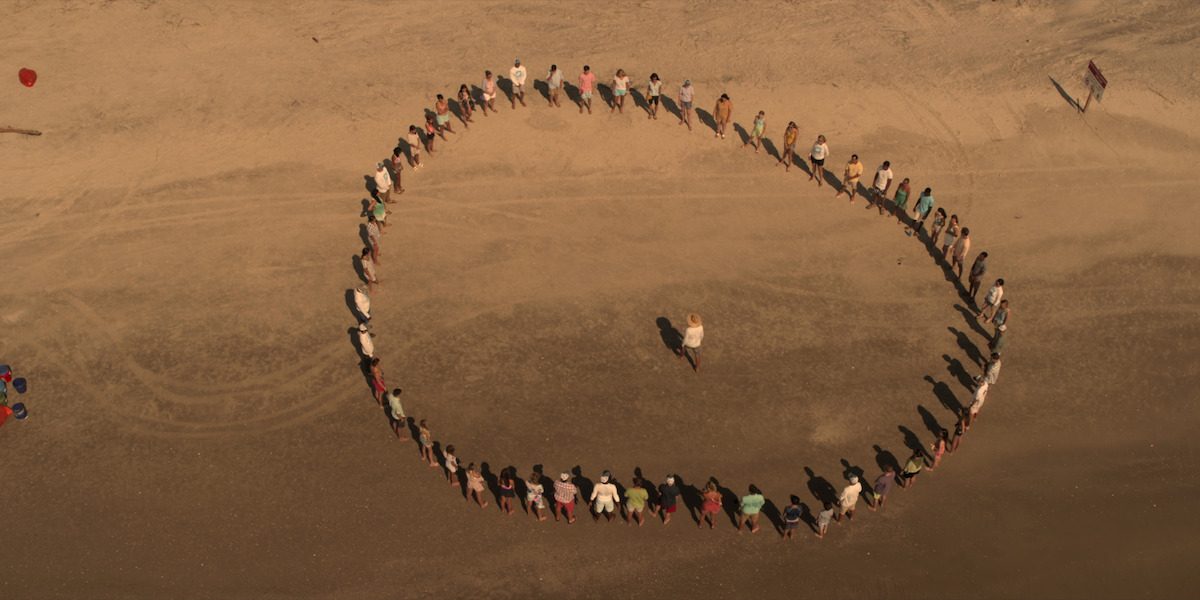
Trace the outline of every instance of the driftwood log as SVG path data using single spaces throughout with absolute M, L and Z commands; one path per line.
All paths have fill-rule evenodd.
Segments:
M 29 135 L 34 136 L 38 136 L 42 135 L 41 131 L 25 129 L 20 129 L 9 127 L 0 127 L 0 133 L 15 133 Z

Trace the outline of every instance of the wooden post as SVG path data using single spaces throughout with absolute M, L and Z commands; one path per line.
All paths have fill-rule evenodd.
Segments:
M 1093 96 L 1093 94 L 1090 90 L 1089 93 L 1084 105 L 1083 106 L 1080 112 L 1085 113 L 1091 100 Z

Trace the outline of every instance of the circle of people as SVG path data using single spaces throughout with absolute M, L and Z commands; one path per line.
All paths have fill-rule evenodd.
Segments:
M 888 199 L 894 178 L 889 160 L 881 163 L 864 195 L 868 206 L 897 219 L 907 235 L 922 239 L 943 269 L 957 277 L 953 280 L 961 296 L 971 304 L 971 327 L 988 339 L 989 356 L 971 356 L 983 372 L 971 378 L 972 404 L 952 408 L 958 418 L 954 431 L 933 427 L 935 439 L 927 452 L 922 443 L 910 444 L 913 452 L 902 467 L 894 459 L 884 464 L 870 489 L 863 490 L 862 470 L 845 465 L 846 484 L 839 493 L 830 484 L 810 486 L 822 508 L 815 516 L 795 494 L 780 512 L 753 483 L 740 499 L 711 476 L 702 486 L 686 485 L 679 474 L 667 474 L 656 487 L 637 471 L 625 487 L 606 469 L 595 484 L 577 466 L 550 479 L 537 464 L 527 477 L 519 477 L 513 466 L 492 475 L 486 463 L 461 465 L 454 444 L 441 447 L 435 442 L 427 419 L 410 421 L 401 403 L 401 388 L 388 389 L 380 359 L 376 357 L 371 324 L 371 296 L 382 282 L 378 278 L 380 236 L 386 232 L 393 196 L 405 193 L 400 181 L 405 161 L 415 171 L 422 169 L 421 152 L 435 154 L 435 138 L 447 139 L 445 133 L 456 134 L 451 125 L 451 102 L 438 93 L 433 111 L 427 111 L 423 129 L 413 125 L 388 162 L 377 162 L 366 226 L 368 244 L 358 257 L 364 283 L 353 291 L 358 322 L 357 342 L 376 402 L 384 409 L 398 440 L 416 438 L 423 458 L 432 467 L 441 466 L 449 485 L 463 488 L 465 498 L 486 509 L 485 489 L 489 487 L 502 512 L 515 514 L 514 499 L 521 493 L 526 513 L 547 521 L 548 491 L 553 493 L 553 518 L 574 524 L 576 503 L 584 500 L 592 520 L 623 518 L 628 525 L 644 525 L 647 510 L 666 525 L 682 503 L 698 527 L 715 527 L 724 508 L 740 534 L 746 525 L 752 533 L 759 530 L 759 515 L 768 509 L 779 535 L 791 539 L 803 521 L 819 539 L 826 535 L 829 524 L 852 520 L 860 497 L 872 511 L 883 508 L 894 483 L 907 489 L 924 470 L 934 471 L 945 455 L 955 453 L 997 381 L 1011 314 L 1002 279 L 995 279 L 980 307 L 975 300 L 988 269 L 988 252 L 978 252 L 968 272 L 967 287 L 960 283 L 970 243 L 970 230 L 936 204 L 929 186 L 918 195 L 911 212 L 908 205 L 913 185 L 905 177 Z M 590 115 L 597 94 L 611 111 L 623 113 L 626 98 L 638 92 L 623 69 L 617 69 L 609 86 L 598 85 L 595 73 L 585 64 L 574 89 L 565 81 L 562 71 L 552 64 L 545 78 L 532 84 L 540 88 L 550 108 L 562 108 L 562 96 Z M 475 123 L 474 114 L 498 113 L 494 101 L 503 92 L 513 109 L 526 106 L 527 69 L 516 59 L 506 82 L 488 70 L 476 90 L 462 84 L 453 113 L 466 129 Z M 662 93 L 663 82 L 656 72 L 649 77 L 644 96 L 634 100 L 650 120 L 657 120 L 662 105 L 692 131 L 696 89 L 688 79 L 680 86 L 674 111 Z M 673 352 L 699 372 L 699 351 L 704 332 L 700 315 L 689 313 L 687 333 L 678 336 Z M 841 181 L 829 176 L 831 188 L 840 185 L 837 197 L 847 196 L 853 204 L 864 168 L 857 154 L 850 156 Z M 825 162 L 831 155 L 824 135 L 817 136 L 810 152 L 810 180 L 821 186 L 826 183 Z M 717 139 L 724 139 L 733 114 L 732 100 L 722 93 L 711 114 L 711 126 Z M 776 165 L 791 171 L 799 129 L 793 121 L 784 130 L 783 150 Z M 741 147 L 753 145 L 757 154 L 762 148 L 766 113 L 758 111 Z M 979 323 L 993 325 L 990 337 Z

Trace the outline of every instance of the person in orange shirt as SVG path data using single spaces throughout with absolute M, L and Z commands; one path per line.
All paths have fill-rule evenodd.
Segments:
M 858 182 L 863 172 L 863 166 L 859 161 L 858 157 L 855 153 L 851 158 L 846 167 L 843 180 L 843 189 L 838 193 L 836 197 L 840 197 L 844 194 L 849 193 L 850 203 L 853 204 Z

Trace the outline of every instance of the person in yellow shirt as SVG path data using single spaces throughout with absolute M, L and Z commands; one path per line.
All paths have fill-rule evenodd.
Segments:
M 853 203 L 859 179 L 863 172 L 863 166 L 859 161 L 858 156 L 854 153 L 846 166 L 843 181 L 843 188 L 836 196 L 840 197 L 848 192 L 851 205 Z

